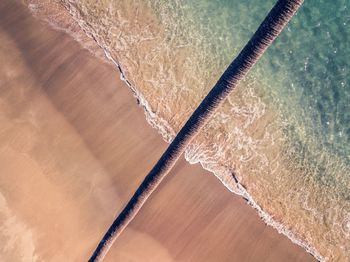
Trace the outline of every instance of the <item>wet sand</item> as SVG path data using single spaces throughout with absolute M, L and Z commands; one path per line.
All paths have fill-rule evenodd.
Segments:
M 118 71 L 109 64 L 92 55 L 66 34 L 52 29 L 32 16 L 24 5 L 12 0 L 1 0 L 0 5 L 0 212 L 0 261 L 86 261 L 107 228 L 167 146 L 156 131 L 147 124 L 142 108 L 138 107 L 136 101 L 128 87 L 120 80 Z M 272 228 L 265 225 L 253 209 L 248 206 L 243 199 L 232 194 L 212 175 L 197 165 L 189 165 L 182 158 L 136 218 L 117 241 L 105 261 L 314 261 L 313 257 Z

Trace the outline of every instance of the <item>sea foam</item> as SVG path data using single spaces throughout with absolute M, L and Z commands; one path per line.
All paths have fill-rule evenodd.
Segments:
M 283 43 L 293 40 L 293 27 L 288 27 L 286 31 L 272 47 L 273 51 L 263 56 L 264 65 L 259 64 L 213 118 L 203 132 L 186 150 L 185 157 L 190 163 L 198 163 L 211 172 L 231 191 L 244 197 L 266 223 L 272 226 L 320 260 L 344 260 L 348 257 L 349 219 L 349 203 L 346 199 L 349 178 L 340 175 L 350 173 L 346 157 L 335 155 L 333 150 L 318 142 L 316 129 L 309 128 L 303 121 L 314 116 L 305 113 L 306 106 L 298 104 L 303 98 L 302 89 L 298 88 L 290 76 L 283 73 L 286 68 L 278 61 L 285 60 L 286 53 L 293 58 L 293 48 L 299 48 L 298 43 L 290 45 L 289 51 Z M 108 60 L 117 67 L 121 74 L 121 79 L 126 82 L 145 111 L 146 119 L 162 136 L 167 142 L 171 142 L 178 130 L 219 76 L 232 57 L 249 37 L 246 32 L 253 32 L 264 14 L 259 9 L 269 10 L 271 3 L 266 3 L 262 6 L 251 6 L 247 4 L 237 4 L 235 12 L 243 15 L 230 18 L 225 6 L 220 9 L 207 1 L 201 1 L 194 7 L 181 1 L 166 2 L 162 1 L 135 1 L 131 4 L 127 1 L 101 3 L 79 2 L 66 0 L 62 2 L 76 22 L 100 47 Z M 294 28 L 306 31 L 311 26 L 295 18 Z M 308 70 L 314 66 L 312 58 L 308 57 L 301 68 Z M 248 29 L 242 31 L 239 27 L 243 18 Z M 251 16 L 245 17 L 248 12 L 257 12 L 257 17 Z

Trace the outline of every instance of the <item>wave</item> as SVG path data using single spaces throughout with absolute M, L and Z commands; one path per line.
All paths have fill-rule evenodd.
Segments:
M 205 151 L 210 149 L 207 149 L 199 138 L 192 143 L 185 153 L 186 160 L 191 164 L 200 163 L 203 168 L 211 172 L 232 192 L 241 196 L 246 199 L 248 204 L 254 208 L 265 223 L 275 228 L 278 232 L 287 236 L 293 243 L 298 244 L 320 261 L 328 260 L 329 258 L 321 255 L 316 248 L 311 245 L 300 232 L 296 233 L 289 225 L 279 222 L 280 218 L 276 220 L 272 214 L 266 210 L 267 205 L 261 206 L 246 188 L 242 175 L 237 168 L 233 168 L 228 164 L 226 165 L 224 160 L 227 152 L 224 147 L 216 147 L 217 152 L 215 156 L 211 156 Z M 120 77 L 128 86 L 132 91 L 137 100 L 139 105 L 143 107 L 147 121 L 153 128 L 157 129 L 165 141 L 169 143 L 175 136 L 180 126 L 181 121 L 175 120 L 166 116 L 162 115 L 160 111 L 154 108 L 154 103 L 152 104 L 149 97 L 145 96 L 145 90 L 143 93 L 135 81 L 130 76 L 131 73 L 115 54 L 115 50 L 111 50 L 110 43 L 106 43 L 105 38 L 98 33 L 91 24 L 88 23 L 74 1 L 61 1 L 74 20 L 84 32 L 96 42 L 103 52 L 108 61 L 114 65 L 120 72 Z M 264 101 L 263 101 L 251 91 L 248 95 L 247 100 L 251 99 L 251 106 L 247 106 L 245 110 L 236 105 L 237 101 L 233 102 L 228 102 L 231 112 L 237 116 L 250 115 L 244 121 L 245 127 L 253 128 L 257 119 L 262 119 L 267 114 Z M 240 157 L 242 162 L 249 160 L 260 153 L 254 148 L 259 146 L 241 131 L 237 129 L 237 136 L 244 140 L 237 142 L 237 148 L 241 148 L 243 153 Z M 272 136 L 268 139 L 273 143 L 278 143 L 279 139 L 278 134 L 267 132 L 275 128 L 264 125 L 267 130 L 263 136 Z M 68 30 L 68 33 L 73 34 L 82 45 L 81 37 L 76 37 L 80 33 L 75 30 L 74 32 Z M 264 161 L 268 161 L 265 156 L 259 156 L 260 162 L 264 165 L 268 166 L 269 163 L 262 163 Z M 218 114 L 218 122 L 225 121 L 225 114 Z M 248 145 L 253 148 L 248 152 L 243 145 Z M 96 48 L 87 47 L 92 53 L 96 53 Z M 55 24 L 55 16 L 49 19 L 51 24 Z M 175 44 L 180 47 L 186 46 L 185 42 Z M 67 32 L 64 25 L 57 25 Z M 276 168 L 282 164 L 276 161 Z M 189 114 L 190 110 L 185 113 Z M 232 141 L 226 138 L 227 141 Z M 245 171 L 248 169 L 241 169 Z

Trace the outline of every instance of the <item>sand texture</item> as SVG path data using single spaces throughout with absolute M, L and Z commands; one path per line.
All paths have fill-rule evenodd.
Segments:
M 32 16 L 26 7 L 17 1 L 1 0 L 0 5 L 0 212 L 0 261 L 86 261 L 107 228 L 167 146 L 158 133 L 147 124 L 142 108 L 138 106 L 130 90 L 119 78 L 119 72 L 111 65 L 92 55 L 65 33 L 56 31 Z M 191 165 L 181 160 L 127 229 L 117 241 L 105 261 L 314 261 L 312 257 L 285 237 L 263 223 L 253 209 L 247 205 L 243 199 L 232 194 L 213 176 L 197 165 Z

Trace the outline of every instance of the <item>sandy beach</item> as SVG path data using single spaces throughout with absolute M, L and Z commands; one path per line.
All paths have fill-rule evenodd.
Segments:
M 107 228 L 167 146 L 158 133 L 147 124 L 143 111 L 125 83 L 121 81 L 118 70 L 111 65 L 94 56 L 67 34 L 56 31 L 32 16 L 28 9 L 18 1 L 2 0 L 0 4 L 0 226 L 0 261 L 86 261 L 89 257 Z M 189 165 L 183 158 L 175 167 L 136 218 L 117 241 L 105 261 L 315 261 L 313 257 L 272 228 L 265 225 L 254 210 L 241 198 L 231 193 L 211 174 L 198 165 Z

